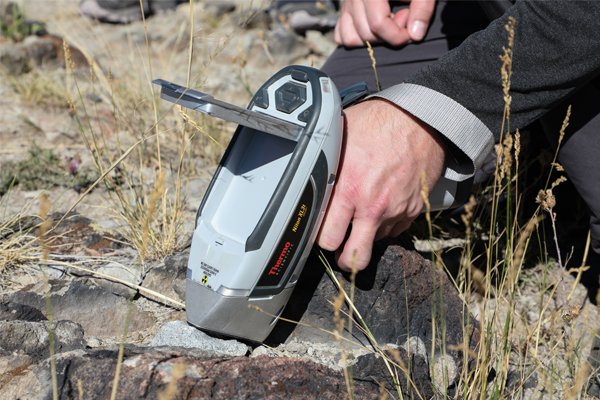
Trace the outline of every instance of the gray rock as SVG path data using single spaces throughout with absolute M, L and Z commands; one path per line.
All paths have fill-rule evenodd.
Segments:
M 22 321 L 37 322 L 46 321 L 47 319 L 43 313 L 36 308 L 21 304 L 15 303 L 0 303 L 0 321 Z
M 26 354 L 32 356 L 35 361 L 49 357 L 49 322 L 10 321 L 8 322 L 0 322 L 0 346 L 5 352 L 22 351 Z M 59 353 L 78 349 L 82 349 L 86 347 L 86 342 L 84 339 L 84 331 L 80 325 L 71 321 L 58 321 L 53 324 L 54 346 L 55 353 Z
M 164 261 L 165 267 L 169 272 L 175 276 L 173 280 L 173 289 L 182 301 L 185 301 L 185 284 L 187 268 L 189 256 L 189 249 L 184 251 L 168 257 L 166 257 Z
M 58 52 L 54 41 L 50 38 L 45 37 L 41 38 L 37 36 L 28 36 L 23 42 L 24 48 L 31 62 L 37 65 L 44 65 L 51 61 L 55 61 L 57 58 Z
M 221 18 L 222 16 L 235 10 L 236 6 L 235 3 L 224 0 L 225 1 L 217 1 L 219 2 L 213 1 L 209 2 L 203 7 L 203 11 L 205 15 L 215 19 Z
M 310 54 L 310 50 L 301 39 L 299 36 L 283 28 L 279 28 L 269 33 L 267 38 L 269 51 L 277 63 L 284 64 L 292 64 L 298 60 L 307 56 Z
M 189 255 L 189 251 L 184 251 L 165 258 L 164 265 L 160 264 L 151 268 L 146 274 L 142 283 L 142 286 L 176 300 L 185 300 L 185 283 L 187 267 L 187 262 Z M 164 299 L 156 298 L 146 293 L 142 295 L 152 298 L 157 301 L 164 302 Z
M 126 267 L 123 265 L 115 263 L 111 263 L 97 268 L 96 267 L 95 271 L 130 283 L 139 284 L 141 281 L 140 277 L 136 281 L 136 273 L 138 276 L 141 274 L 136 272 L 136 265 L 130 265 Z M 123 297 L 129 299 L 131 295 L 131 290 L 130 286 L 106 278 L 98 277 L 94 278 L 94 282 L 98 285 L 106 289 L 115 294 Z
M 31 381 L 27 379 L 23 380 L 23 376 L 27 374 L 34 364 L 34 361 L 32 357 L 25 354 L 19 353 L 17 354 L 12 354 L 4 357 L 0 357 L 0 398 L 5 399 L 31 398 L 26 396 L 20 397 L 15 394 L 17 393 L 25 395 L 26 391 L 36 387 L 35 385 L 31 385 Z
M 429 376 L 429 369 L 427 361 L 422 357 L 415 355 L 409 356 L 405 350 L 401 347 L 396 350 L 397 354 L 410 369 L 411 385 L 407 385 L 408 380 L 403 371 L 398 370 L 399 376 L 398 382 L 407 398 L 416 398 L 429 399 L 433 398 L 434 392 Z M 358 357 L 357 361 L 353 368 L 355 374 L 354 378 L 359 381 L 372 381 L 384 384 L 390 393 L 395 393 L 393 380 L 387 368 L 380 355 L 376 354 L 370 354 Z M 397 356 L 386 350 L 385 355 L 391 360 L 395 360 Z
M 217 353 L 229 356 L 245 356 L 249 350 L 248 346 L 234 340 L 223 340 L 211 337 L 205 333 L 189 325 L 183 321 L 175 321 L 166 323 L 149 345 L 159 347 L 166 346 L 171 346 L 191 348 L 198 348 L 215 351 Z
M 19 74 L 26 70 L 28 66 L 28 58 L 23 46 L 10 43 L 3 43 L 0 47 L 0 63 L 11 73 L 15 74 Z
M 319 31 L 314 30 L 310 30 L 306 32 L 306 44 L 314 53 L 325 56 L 329 56 L 337 48 L 337 44 L 328 37 Z
M 86 338 L 91 337 L 103 339 L 122 335 L 128 310 L 128 302 L 125 298 L 114 295 L 104 288 L 79 284 L 71 284 L 61 281 L 51 280 L 50 295 L 53 316 L 55 320 L 69 320 L 79 323 L 84 329 Z M 12 302 L 23 304 L 39 309 L 44 313 L 46 309 L 46 302 L 44 293 L 44 284 L 40 282 L 11 295 L 8 299 Z M 154 317 L 147 312 L 141 310 L 133 303 L 128 332 L 133 333 L 152 327 L 156 321 Z
M 250 10 L 243 10 L 237 14 L 237 18 L 234 18 L 238 21 L 238 25 L 242 26 L 246 29 L 259 29 L 266 30 L 270 29 L 272 21 L 270 16 L 267 10 L 261 9 L 254 9 Z

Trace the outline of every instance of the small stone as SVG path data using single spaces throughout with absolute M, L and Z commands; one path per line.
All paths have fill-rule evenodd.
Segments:
M 236 6 L 234 2 L 223 0 L 221 1 L 215 1 L 207 2 L 203 9 L 205 15 L 215 19 L 221 18 L 222 16 L 235 10 Z
M 423 341 L 417 336 L 411 336 L 402 346 L 406 351 L 412 354 L 416 354 L 422 357 L 427 361 L 428 356 L 427 349 Z
M 234 340 L 223 340 L 214 338 L 182 321 L 173 321 L 164 325 L 150 344 L 150 346 L 159 347 L 167 346 L 172 347 L 199 348 L 213 351 L 220 354 L 230 356 L 245 356 L 249 350 L 248 346 Z
M 293 342 L 283 346 L 283 350 L 300 355 L 304 354 L 306 351 L 306 347 L 302 344 L 297 342 Z
M 458 369 L 454 358 L 447 354 L 440 354 L 435 356 L 432 368 L 432 376 L 436 390 L 440 393 L 446 393 L 446 389 L 454 384 L 458 376 Z
M 251 353 L 250 357 L 269 356 L 274 357 L 272 356 L 277 356 L 277 354 L 269 349 L 263 346 L 259 346 Z

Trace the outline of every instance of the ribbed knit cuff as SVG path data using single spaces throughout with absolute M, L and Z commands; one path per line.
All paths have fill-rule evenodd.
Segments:
M 376 97 L 385 99 L 395 104 L 435 129 L 444 136 L 467 156 L 471 163 L 460 163 L 447 156 L 445 177 L 455 181 L 462 181 L 474 175 L 475 171 L 480 168 L 487 156 L 493 150 L 494 140 L 492 132 L 473 114 L 467 109 L 452 99 L 443 94 L 423 86 L 412 84 L 402 83 L 367 97 L 372 98 Z

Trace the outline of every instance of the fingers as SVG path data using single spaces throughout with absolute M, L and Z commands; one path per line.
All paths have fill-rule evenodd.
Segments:
M 345 0 L 343 4 L 339 19 L 335 29 L 335 43 L 349 47 L 365 46 L 366 42 L 374 43 L 383 41 L 395 46 L 399 46 L 411 41 L 421 41 L 425 36 L 435 8 L 435 0 L 412 0 L 409 9 L 404 9 L 392 16 L 388 0 Z
M 403 232 L 409 227 L 413 220 L 411 219 L 409 220 L 405 219 L 396 223 L 393 228 L 389 231 L 388 236 L 393 238 L 398 236 Z
M 343 247 L 342 251 L 336 254 L 337 262 L 338 266 L 344 270 L 349 271 L 355 268 L 362 270 L 369 264 L 371 256 L 373 244 L 377 230 L 378 225 L 375 221 L 354 219 L 352 225 L 352 229 L 348 238 Z
M 397 24 L 392 18 L 391 10 L 388 1 L 384 2 L 369 2 L 367 7 L 365 7 L 366 16 L 370 30 L 375 37 L 380 41 L 382 40 L 392 45 L 397 46 L 406 43 L 410 38 L 407 31 Z
M 364 46 L 367 42 L 374 43 L 384 41 L 394 45 L 399 45 L 407 42 L 410 38 L 404 24 L 400 26 L 394 21 L 388 0 L 346 0 L 342 5 L 342 10 L 337 24 L 335 30 L 335 37 L 336 43 L 349 47 L 355 47 Z
M 317 238 L 317 244 L 326 251 L 333 251 L 340 248 L 346 236 L 347 231 L 354 214 L 354 208 L 351 203 L 347 203 L 339 200 L 340 196 L 336 196 L 335 189 L 334 191 L 331 202 L 325 216 L 321 229 Z
M 359 33 L 356 26 L 367 26 L 366 15 L 363 10 L 356 12 L 356 14 L 344 13 L 341 14 L 335 29 L 335 37 L 336 43 L 349 47 L 355 47 L 364 46 L 365 42 Z M 373 36 L 367 36 L 365 40 L 374 40 Z M 363 32 L 366 30 L 362 27 Z
M 412 0 L 410 6 L 410 10 L 407 23 L 408 33 L 413 41 L 420 41 L 424 38 L 435 8 L 435 0 Z

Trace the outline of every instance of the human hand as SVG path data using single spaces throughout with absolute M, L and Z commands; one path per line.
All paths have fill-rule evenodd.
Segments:
M 435 0 L 411 0 L 409 9 L 404 9 L 393 15 L 388 0 L 344 0 L 341 7 L 340 16 L 335 28 L 335 40 L 338 44 L 350 47 L 364 46 L 367 41 L 371 43 L 380 42 L 386 42 L 395 46 L 403 45 L 410 40 L 421 41 L 424 37 L 435 7 Z
M 373 242 L 387 236 L 395 237 L 406 229 L 421 211 L 424 203 L 421 194 L 421 173 L 425 170 L 427 187 L 432 190 L 441 175 L 444 163 L 445 151 L 435 131 L 429 126 L 393 104 L 383 99 L 371 99 L 345 110 L 345 124 L 346 138 L 337 180 L 332 196 L 317 242 L 323 249 L 336 252 L 337 263 L 343 270 L 350 270 L 353 266 L 361 270 L 367 266 L 370 260 Z M 352 228 L 349 236 L 346 240 L 347 229 L 352 220 Z

